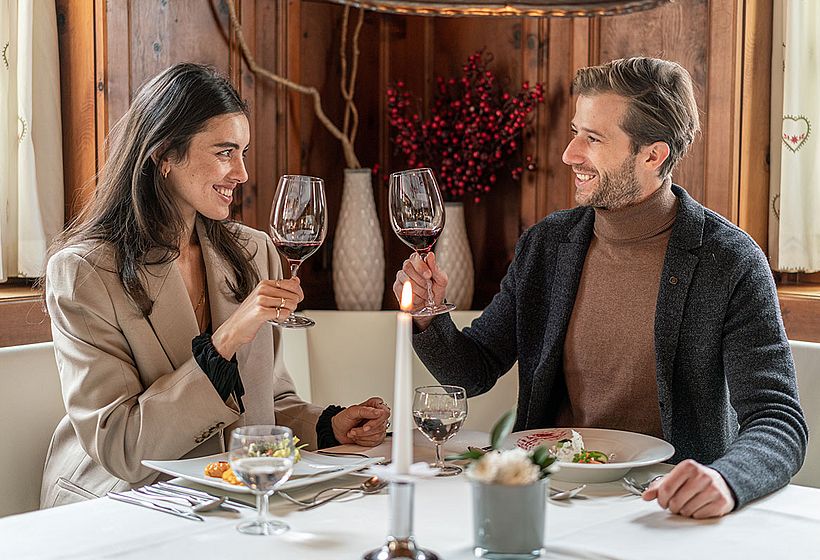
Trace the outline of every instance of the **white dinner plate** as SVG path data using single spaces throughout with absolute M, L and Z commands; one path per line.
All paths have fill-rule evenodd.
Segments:
M 290 479 L 281 486 L 282 490 L 292 489 L 326 481 L 359 470 L 384 459 L 383 457 L 366 458 L 333 456 L 301 451 L 301 459 L 294 467 L 294 471 Z M 232 485 L 220 479 L 206 476 L 203 471 L 210 462 L 227 461 L 228 452 L 204 457 L 169 461 L 143 460 L 141 464 L 166 474 L 194 482 L 228 491 L 242 493 L 252 493 L 246 486 Z
M 551 476 L 554 480 L 581 483 L 599 483 L 615 481 L 626 475 L 630 469 L 656 464 L 670 458 L 674 453 L 674 447 L 666 441 L 650 436 L 638 433 L 615 430 L 594 428 L 574 428 L 582 436 L 585 449 L 603 452 L 612 458 L 608 464 L 582 464 L 561 462 L 556 464 L 561 468 Z M 571 438 L 571 428 L 552 428 L 511 433 L 507 443 L 510 447 L 516 446 L 529 451 L 541 445 L 551 447 L 560 440 Z

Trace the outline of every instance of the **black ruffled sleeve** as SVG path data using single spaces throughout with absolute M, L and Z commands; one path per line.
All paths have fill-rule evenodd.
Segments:
M 206 331 L 192 340 L 192 350 L 194 358 L 211 382 L 224 402 L 233 395 L 239 407 L 240 413 L 244 413 L 245 409 L 241 399 L 245 392 L 238 369 L 238 363 L 234 355 L 230 361 L 222 357 L 217 351 L 213 345 L 210 332 Z
M 333 417 L 345 408 L 337 405 L 330 405 L 323 411 L 318 420 L 316 425 L 317 441 L 317 448 L 319 449 L 341 445 L 334 435 L 331 421 Z

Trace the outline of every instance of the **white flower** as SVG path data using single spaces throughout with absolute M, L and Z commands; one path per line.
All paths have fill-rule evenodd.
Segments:
M 500 461 L 500 453 L 495 451 L 491 451 L 482 456 L 479 460 L 473 462 L 470 466 L 467 472 L 468 476 L 474 480 L 485 483 L 494 483 L 498 470 L 498 465 Z
M 493 483 L 507 485 L 525 485 L 535 483 L 540 477 L 540 467 L 533 463 L 528 453 L 521 449 L 517 448 L 512 450 L 488 453 L 474 463 L 468 471 L 468 475 L 474 480 L 485 483 Z

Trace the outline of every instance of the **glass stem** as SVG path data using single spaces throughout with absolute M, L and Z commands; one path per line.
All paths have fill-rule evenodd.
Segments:
M 269 497 L 267 493 L 258 493 L 257 496 L 257 521 L 261 524 L 267 522 L 267 515 L 269 503 Z
M 441 456 L 441 445 L 443 444 L 436 443 L 435 448 L 435 452 L 436 460 L 435 467 L 439 468 L 443 468 L 445 466 L 443 460 Z
M 297 273 L 299 268 L 301 264 L 301 261 L 295 261 L 289 260 L 290 272 L 290 277 L 293 278 L 297 276 Z
M 428 308 L 432 309 L 436 307 L 436 304 L 434 300 L 432 289 L 432 279 L 427 281 L 427 300 L 426 304 Z M 428 253 L 420 254 L 422 260 L 426 262 L 426 258 Z

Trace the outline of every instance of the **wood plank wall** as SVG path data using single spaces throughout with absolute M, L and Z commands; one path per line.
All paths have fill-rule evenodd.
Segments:
M 741 219 L 762 245 L 765 241 L 765 213 L 756 208 L 758 194 L 744 199 L 739 178 L 753 172 L 747 165 L 741 173 L 741 136 L 747 138 L 755 121 L 740 112 L 744 83 L 752 84 L 752 63 L 765 66 L 766 29 L 746 28 L 747 0 L 682 0 L 655 10 L 626 16 L 586 19 L 427 18 L 366 14 L 361 40 L 361 57 L 356 99 L 362 119 L 355 149 L 364 167 L 378 164 L 384 172 L 403 168 L 404 162 L 394 155 L 384 117 L 385 89 L 401 78 L 427 103 L 435 75 L 454 75 L 468 54 L 485 47 L 496 57 L 492 67 L 513 86 L 525 81 L 543 81 L 547 88 L 547 103 L 537 112 L 523 150 L 535 155 L 535 167 L 518 182 L 505 178 L 481 204 L 466 203 L 467 224 L 476 265 L 475 309 L 487 304 L 499 285 L 521 231 L 550 212 L 572 206 L 572 176 L 561 160 L 575 106 L 568 88 L 576 68 L 623 56 L 646 55 L 675 59 L 693 73 L 704 131 L 676 171 L 674 179 L 703 203 L 736 222 Z M 332 234 L 340 204 L 344 160 L 338 142 L 319 124 L 307 100 L 254 77 L 240 61 L 223 0 L 191 0 L 139 2 L 124 0 L 95 0 L 95 75 L 101 77 L 96 109 L 98 128 L 108 129 L 127 109 L 130 97 L 143 82 L 172 63 L 187 60 L 213 64 L 230 76 L 252 107 L 252 144 L 248 159 L 250 177 L 235 208 L 235 217 L 264 230 L 276 181 L 281 173 L 312 173 L 326 178 L 332 231 L 324 248 L 305 263 L 301 272 L 308 308 L 334 308 L 331 275 Z M 326 114 L 340 123 L 343 107 L 339 90 L 340 6 L 316 0 L 238 0 L 238 11 L 251 48 L 263 66 L 321 90 Z M 382 176 L 377 176 L 373 186 L 387 253 L 386 288 L 408 251 L 392 233 L 387 220 L 387 195 Z M 392 294 L 385 289 L 384 308 L 395 308 Z M 744 47 L 753 43 L 755 51 L 744 59 Z M 766 17 L 766 9 L 754 8 L 761 12 L 758 24 Z M 59 0 L 66 10 L 75 3 Z
M 549 213 L 573 205 L 571 173 L 560 161 L 575 106 L 568 87 L 577 68 L 618 57 L 640 54 L 675 59 L 693 73 L 704 131 L 676 171 L 674 179 L 698 199 L 747 230 L 765 250 L 767 242 L 768 119 L 772 0 L 680 0 L 657 10 L 627 16 L 585 19 L 434 19 L 367 14 L 361 37 L 361 62 L 356 98 L 361 115 L 361 130 L 355 147 L 363 165 L 390 171 L 404 167 L 394 155 L 385 118 L 385 90 L 390 83 L 402 78 L 428 103 L 435 74 L 455 74 L 468 53 L 485 47 L 495 54 L 494 69 L 515 85 L 523 81 L 546 83 L 547 103 L 536 113 L 522 151 L 535 156 L 535 166 L 518 182 L 504 179 L 482 204 L 466 203 L 468 228 L 475 259 L 477 285 L 473 308 L 482 308 L 496 291 L 520 232 Z M 299 96 L 255 78 L 240 59 L 234 35 L 229 29 L 226 0 L 96 0 L 90 1 L 57 0 L 65 161 L 67 216 L 76 215 L 93 191 L 95 174 L 104 160 L 107 131 L 123 115 L 139 85 L 172 63 L 186 60 L 213 64 L 228 75 L 252 107 L 252 144 L 248 159 L 250 177 L 233 209 L 235 218 L 265 230 L 276 181 L 282 173 L 313 173 L 327 178 L 332 232 L 325 247 L 305 263 L 301 274 L 309 308 L 334 308 L 331 275 L 332 234 L 340 204 L 344 160 L 338 144 L 316 120 L 309 103 Z M 328 114 L 338 123 L 341 117 L 339 48 L 342 7 L 317 0 L 236 0 L 247 38 L 259 62 L 270 70 L 320 88 Z M 49 339 L 47 322 L 37 298 L 3 302 L 0 312 L 0 346 Z M 780 294 L 788 333 L 802 339 L 820 341 L 817 307 L 820 299 L 787 290 Z M 387 253 L 386 288 L 408 250 L 391 232 L 387 219 L 387 198 L 383 177 L 374 177 L 374 191 Z M 384 308 L 396 308 L 391 293 L 385 289 Z
M 669 58 L 681 62 L 694 76 L 704 131 L 674 175 L 700 201 L 742 226 L 766 251 L 767 237 L 769 90 L 772 0 L 680 0 L 661 9 L 628 16 L 586 19 L 429 19 L 367 14 L 361 40 L 360 76 L 356 98 L 363 119 L 356 149 L 363 164 L 389 171 L 403 167 L 402 159 L 394 157 L 385 118 L 385 89 L 398 78 L 407 81 L 427 103 L 435 74 L 453 74 L 470 51 L 487 47 L 495 56 L 494 68 L 512 83 L 545 82 L 548 102 L 535 115 L 522 151 L 535 156 L 535 167 L 518 182 L 504 180 L 481 205 L 467 203 L 467 217 L 477 276 L 475 308 L 483 307 L 495 293 L 520 232 L 549 213 L 572 205 L 572 176 L 561 160 L 574 107 L 568 86 L 577 68 L 618 57 L 641 54 Z M 252 145 L 248 160 L 251 176 L 234 208 L 234 217 L 265 230 L 276 180 L 283 173 L 313 173 L 327 178 L 332 231 L 340 205 L 343 159 L 337 142 L 319 125 L 305 99 L 254 78 L 240 59 L 233 33 L 228 30 L 225 0 L 85 1 L 57 0 L 67 215 L 73 217 L 93 193 L 95 175 L 104 160 L 107 131 L 126 110 L 139 85 L 170 64 L 184 60 L 211 63 L 229 75 L 252 108 Z M 342 107 L 338 87 L 341 7 L 314 0 L 238 0 L 238 10 L 249 42 L 261 64 L 279 73 L 321 88 L 327 114 L 339 122 Z M 820 283 L 820 275 L 780 275 L 780 296 L 787 332 L 791 338 L 820 341 L 820 298 L 817 288 L 793 286 L 795 281 Z M 0 301 L 0 347 L 51 339 L 40 298 L 28 297 Z M 302 274 L 309 307 L 334 308 L 331 280 L 332 233 L 325 248 L 306 263 Z M 387 254 L 386 287 L 407 252 L 387 224 L 387 198 L 382 177 L 374 177 L 374 188 Z M 395 308 L 392 294 L 385 290 L 384 308 Z

